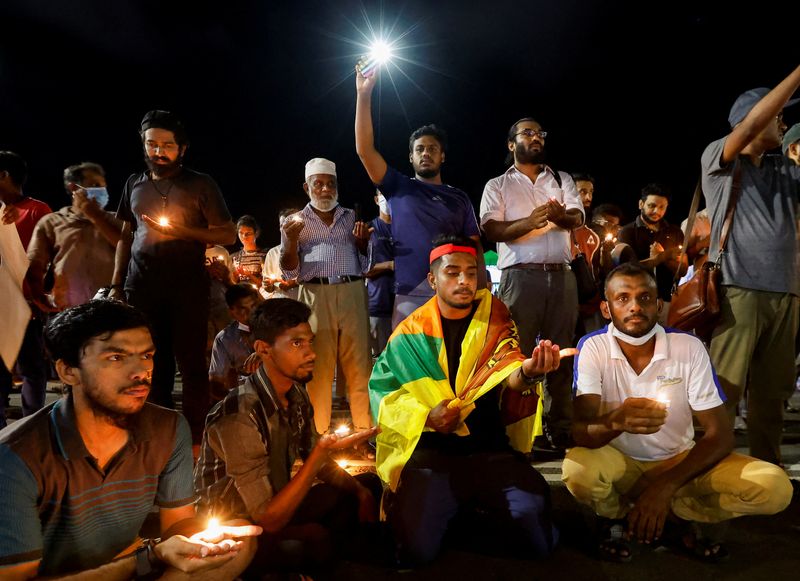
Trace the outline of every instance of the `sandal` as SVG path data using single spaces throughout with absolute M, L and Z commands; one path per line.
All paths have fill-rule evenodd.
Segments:
M 727 560 L 731 555 L 717 533 L 721 531 L 717 525 L 707 525 L 695 522 L 688 522 L 683 528 L 682 532 L 673 543 L 673 547 L 679 552 L 687 556 L 702 562 L 714 564 Z
M 597 546 L 597 554 L 600 559 L 613 562 L 626 563 L 632 561 L 632 546 L 628 539 L 625 538 L 625 520 L 616 520 L 602 518 L 600 524 L 600 536 Z

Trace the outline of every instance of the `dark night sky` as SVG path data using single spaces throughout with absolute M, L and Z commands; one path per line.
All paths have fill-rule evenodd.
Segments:
M 31 173 L 27 192 L 58 208 L 67 201 L 59 180 L 64 166 L 86 159 L 106 166 L 113 207 L 126 176 L 143 168 L 137 131 L 142 114 L 152 108 L 172 109 L 184 118 L 192 139 L 186 165 L 211 174 L 219 183 L 234 216 L 252 212 L 265 226 L 264 244 L 277 242 L 276 210 L 302 202 L 303 163 L 311 157 L 324 156 L 338 163 L 341 202 L 371 204 L 372 189 L 353 149 L 353 122 L 355 95 L 352 67 L 360 50 L 345 40 L 361 41 L 357 28 L 366 32 L 365 12 L 376 26 L 383 10 L 385 26 L 395 22 L 396 33 L 409 30 L 401 55 L 421 64 L 400 63 L 414 83 L 392 68 L 397 93 L 384 73 L 378 115 L 379 148 L 390 163 L 407 172 L 407 136 L 413 128 L 431 121 L 446 127 L 451 139 L 443 179 L 468 192 L 477 208 L 485 181 L 504 171 L 505 133 L 515 119 L 532 114 L 551 133 L 546 142 L 552 166 L 567 171 L 588 171 L 597 178 L 595 202 L 617 201 L 632 218 L 640 187 L 657 180 L 673 186 L 672 221 L 680 222 L 688 208 L 702 150 L 708 142 L 725 134 L 728 109 L 737 95 L 748 88 L 776 85 L 798 62 L 797 10 L 793 2 L 753 1 L 747 11 L 733 11 L 733 3 L 621 2 L 578 0 L 375 2 L 364 0 L 274 2 L 239 1 L 186 3 L 145 0 L 2 0 L 0 14 L 0 149 L 16 150 L 28 160 Z M 800 106 L 786 114 L 788 123 L 800 121 Z

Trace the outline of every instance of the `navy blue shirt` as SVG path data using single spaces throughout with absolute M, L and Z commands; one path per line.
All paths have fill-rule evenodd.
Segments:
M 432 248 L 432 241 L 441 234 L 451 234 L 469 237 L 479 236 L 479 229 L 472 204 L 466 193 L 449 185 L 436 185 L 409 178 L 389 166 L 382 182 L 376 185 L 389 202 L 392 218 L 392 232 L 394 241 L 395 291 L 399 294 L 425 296 L 432 296 L 432 290 L 427 283 L 427 275 L 429 271 L 429 255 Z
M 367 286 L 369 315 L 373 317 L 391 317 L 393 308 L 395 279 L 393 271 L 388 271 L 375 278 L 367 279 Z M 391 226 L 378 217 L 371 221 L 370 225 L 373 229 L 370 239 L 369 269 L 373 268 L 375 264 L 393 260 L 394 256 Z

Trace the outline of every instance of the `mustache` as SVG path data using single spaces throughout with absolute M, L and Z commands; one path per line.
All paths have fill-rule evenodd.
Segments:
M 133 388 L 142 387 L 142 386 L 150 388 L 151 386 L 151 380 L 140 380 L 135 382 L 134 382 L 123 387 L 118 390 L 121 392 L 123 392 Z

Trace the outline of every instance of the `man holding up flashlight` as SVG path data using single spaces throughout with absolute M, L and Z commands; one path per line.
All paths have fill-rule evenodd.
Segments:
M 657 322 L 662 305 L 653 272 L 638 264 L 626 263 L 613 270 L 605 280 L 605 297 L 600 309 L 611 325 L 581 338 L 575 363 L 574 384 L 575 393 L 573 435 L 577 447 L 570 449 L 563 463 L 562 478 L 571 494 L 581 503 L 591 506 L 602 520 L 598 551 L 601 558 L 625 563 L 632 557 L 631 538 L 647 543 L 661 539 L 666 523 L 672 523 L 678 537 L 676 547 L 701 560 L 714 563 L 728 555 L 725 547 L 698 523 L 716 523 L 744 515 L 778 513 L 790 504 L 793 489 L 784 471 L 775 465 L 732 452 L 734 442 L 724 404 L 724 396 L 702 342 L 692 335 L 663 329 Z M 694 442 L 693 414 L 705 432 Z

